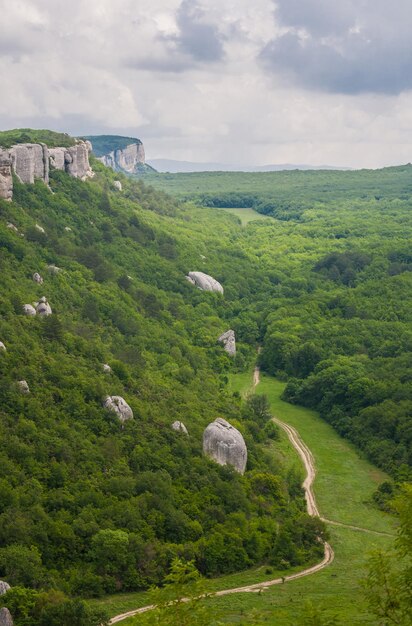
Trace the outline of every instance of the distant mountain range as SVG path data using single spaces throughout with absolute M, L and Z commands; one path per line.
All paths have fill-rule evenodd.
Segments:
M 181 173 L 190 172 L 215 171 L 233 171 L 256 172 L 267 172 L 285 170 L 349 170 L 352 168 L 344 167 L 338 167 L 327 165 L 318 166 L 303 164 L 271 164 L 260 166 L 233 164 L 229 164 L 209 162 L 197 162 L 183 161 L 168 159 L 149 159 L 147 163 L 159 172 Z

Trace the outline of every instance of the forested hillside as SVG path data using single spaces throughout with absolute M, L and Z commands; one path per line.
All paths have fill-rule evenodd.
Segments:
M 264 297 L 276 298 L 278 283 L 254 254 L 249 252 L 240 227 L 225 213 L 205 213 L 193 206 L 183 206 L 164 194 L 119 175 L 94 160 L 95 177 L 85 183 L 56 170 L 51 173 L 50 190 L 41 182 L 25 186 L 15 179 L 13 202 L 0 201 L 0 339 L 6 349 L 0 350 L 1 505 L 0 518 L 0 577 L 14 586 L 60 590 L 75 596 L 92 596 L 115 591 L 143 589 L 163 580 L 175 555 L 194 560 L 201 573 L 209 576 L 240 570 L 262 561 L 283 568 L 316 560 L 322 551 L 323 524 L 307 516 L 298 474 L 286 474 L 270 444 L 277 435 L 264 405 L 251 402 L 242 405 L 239 396 L 228 393 L 227 374 L 253 362 L 265 315 L 255 303 Z M 202 430 L 219 415 L 241 430 L 248 448 L 248 466 L 244 477 L 229 467 L 222 467 L 202 455 Z M 193 269 L 207 272 L 223 283 L 225 295 L 199 291 L 184 278 Z M 121 395 L 133 409 L 134 417 L 123 424 L 102 405 L 107 395 Z M 237 357 L 231 360 L 216 339 L 231 326 L 237 331 Z M 54 313 L 46 317 L 25 315 L 22 307 L 45 296 Z M 175 419 L 185 423 L 189 436 L 171 429 Z M 121 177 L 123 192 L 115 190 L 113 180 Z M 49 616 L 26 623 L 53 623 Z M 32 280 L 36 271 L 44 283 Z
M 273 285 L 271 290 L 259 289 L 258 301 L 248 312 L 256 311 L 263 345 L 260 361 L 263 369 L 288 381 L 284 399 L 314 408 L 344 436 L 350 438 L 374 462 L 400 480 L 409 476 L 412 459 L 411 349 L 412 345 L 411 319 L 412 269 L 411 239 L 412 167 L 407 165 L 374 171 L 340 172 L 282 172 L 259 174 L 222 173 L 154 175 L 147 179 L 154 185 L 179 197 L 222 207 L 253 207 L 276 218 L 271 225 L 268 221 L 250 224 L 236 240 L 241 239 L 243 248 L 255 255 Z

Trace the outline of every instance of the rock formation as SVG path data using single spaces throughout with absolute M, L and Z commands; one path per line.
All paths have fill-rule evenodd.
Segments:
M 9 610 L 5 607 L 4 607 L 0 609 L 0 626 L 14 626 L 14 623 L 11 615 Z
M 43 316 L 47 316 L 52 314 L 52 310 L 51 307 L 47 301 L 47 299 L 43 296 L 37 304 L 36 302 L 36 311 L 38 315 Z
M 138 173 L 145 164 L 145 153 L 143 144 L 138 140 L 135 142 L 130 144 L 123 148 L 114 150 L 106 155 L 99 157 L 99 160 L 103 162 L 106 166 L 111 168 L 116 171 L 122 171 L 131 174 Z
M 27 394 L 31 393 L 30 392 L 30 389 L 28 384 L 27 381 L 23 380 L 22 380 L 18 382 L 18 384 L 22 393 Z
M 192 284 L 196 285 L 199 289 L 207 291 L 212 291 L 217 292 L 223 294 L 223 288 L 221 284 L 217 280 L 210 276 L 202 272 L 193 271 L 188 273 L 186 277 Z
M 6 347 L 4 343 L 0 341 L 0 351 L 7 351 Z
M 0 596 L 5 594 L 11 588 L 9 584 L 7 582 L 0 580 Z
M 13 223 L 9 222 L 7 224 L 7 228 L 13 231 L 14 232 L 18 233 L 18 229 Z
M 9 201 L 12 201 L 13 191 L 12 166 L 12 162 L 10 157 L 5 155 L 3 151 L 0 148 L 0 197 Z
M 118 418 L 122 423 L 128 420 L 133 418 L 133 412 L 131 408 L 123 398 L 119 396 L 107 396 L 104 401 L 103 406 L 107 409 L 117 414 Z
M 186 435 L 188 435 L 188 431 L 186 427 L 183 422 L 177 420 L 172 423 L 172 429 L 176 431 L 180 432 Z
M 68 147 L 48 148 L 45 144 L 35 143 L 17 144 L 9 148 L 0 148 L 0 198 L 12 200 L 13 191 L 12 170 L 22 183 L 31 184 L 38 178 L 48 185 L 49 179 L 49 166 L 66 172 L 71 176 L 84 180 L 89 177 L 94 175 L 89 163 L 90 142 L 77 140 L 74 146 Z
M 235 470 L 242 474 L 244 473 L 247 461 L 247 449 L 242 434 L 228 422 L 221 418 L 217 418 L 215 421 L 208 425 L 204 432 L 203 439 L 203 452 L 219 464 L 224 465 L 228 464 L 233 466 Z
M 39 273 L 37 272 L 36 271 L 33 275 L 33 281 L 39 284 L 43 284 L 43 279 Z
M 224 333 L 218 338 L 218 342 L 222 343 L 226 352 L 233 358 L 236 354 L 236 348 L 235 333 L 233 330 L 229 330 Z
M 52 264 L 50 265 L 48 265 L 47 268 L 48 272 L 53 275 L 57 275 L 61 270 L 62 269 Z
M 35 225 L 36 231 L 37 229 L 40 233 L 45 234 L 45 229 L 43 227 L 36 223 Z
M 122 191 L 122 185 L 121 181 L 117 180 L 116 179 L 113 183 L 113 186 L 116 190 L 121 191 Z
M 112 368 L 107 364 L 103 364 L 103 371 L 106 373 L 110 373 L 112 372 Z
M 36 314 L 36 309 L 30 304 L 24 304 L 23 307 L 23 313 L 28 316 L 35 316 Z

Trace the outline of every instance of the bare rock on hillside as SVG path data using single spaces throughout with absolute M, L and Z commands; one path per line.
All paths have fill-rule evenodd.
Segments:
M 21 392 L 25 394 L 29 394 L 30 393 L 30 389 L 28 384 L 26 380 L 22 380 L 18 382 L 19 387 Z
M 4 343 L 0 341 L 0 351 L 4 351 L 3 352 L 7 351 L 7 349 Z
M 64 171 L 70 175 L 70 176 L 84 180 L 94 175 L 94 173 L 90 166 L 89 160 L 90 142 L 78 141 L 76 145 L 66 148 L 62 147 L 52 148 L 49 149 L 50 164 L 53 168 Z
M 37 272 L 36 271 L 33 275 L 33 281 L 39 284 L 43 284 L 43 279 L 39 273 Z
M 109 364 L 103 364 L 102 369 L 103 367 L 103 372 L 108 373 L 112 373 L 112 369 Z
M 26 143 L 13 146 L 9 149 L 9 153 L 12 163 L 13 170 L 22 183 L 33 184 L 37 178 L 48 184 L 49 180 L 49 167 L 48 148 L 43 144 Z
M 10 612 L 8 608 L 4 607 L 0 609 L 0 626 L 14 626 L 14 623 Z
M 229 330 L 224 333 L 218 338 L 218 342 L 222 343 L 226 352 L 233 358 L 236 354 L 236 346 L 235 333 L 233 330 Z
M 122 191 L 122 185 L 121 181 L 117 180 L 116 179 L 113 183 L 113 186 L 116 190 L 121 191 Z
M 44 295 L 36 305 L 36 310 L 37 314 L 43 317 L 48 316 L 52 314 L 52 310 L 50 305 Z
M 36 309 L 30 304 L 24 304 L 23 307 L 23 313 L 28 316 L 35 316 L 36 314 Z
M 180 421 L 177 420 L 172 423 L 172 429 L 176 431 L 180 432 L 186 435 L 188 435 L 188 431 L 184 423 Z
M 133 418 L 133 412 L 131 408 L 124 399 L 120 396 L 107 396 L 104 401 L 103 406 L 107 409 L 117 414 L 119 420 L 123 423 L 128 420 Z
M 13 223 L 9 222 L 7 224 L 7 228 L 13 231 L 14 232 L 18 233 L 19 232 L 18 229 Z
M 61 270 L 62 269 L 53 264 L 49 265 L 47 267 L 48 272 L 53 275 L 57 275 Z
M 229 465 L 233 466 L 235 470 L 242 474 L 244 473 L 247 461 L 247 448 L 245 442 L 241 433 L 228 422 L 222 418 L 217 418 L 215 421 L 208 425 L 204 432 L 203 439 L 203 450 L 205 454 L 221 465 Z
M 223 288 L 221 284 L 215 279 L 209 275 L 202 272 L 194 271 L 188 273 L 187 279 L 193 284 L 197 286 L 201 290 L 217 292 L 223 294 Z
M 11 201 L 13 196 L 13 188 L 12 167 L 12 163 L 11 159 L 5 151 L 0 149 L 0 198 Z
M 36 231 L 37 229 L 40 233 L 45 234 L 45 229 L 43 227 L 36 223 L 35 225 Z
M 11 588 L 9 584 L 5 581 L 0 580 L 0 596 L 6 594 L 9 589 Z

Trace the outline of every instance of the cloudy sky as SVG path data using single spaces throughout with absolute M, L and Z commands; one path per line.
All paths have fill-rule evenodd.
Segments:
M 148 157 L 247 164 L 286 163 L 325 164 L 358 167 L 375 167 L 412 161 L 412 0 L 219 0 L 0 0 L 0 128 L 44 127 L 76 134 L 121 134 L 141 137 Z

